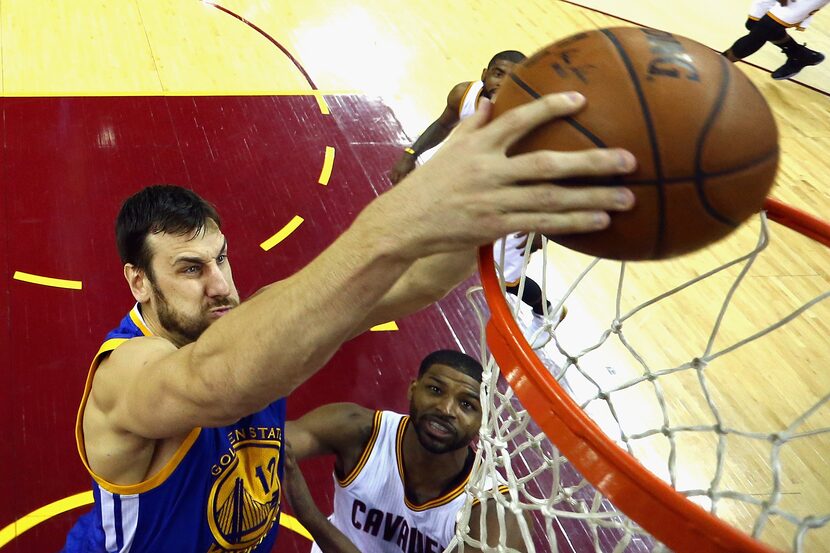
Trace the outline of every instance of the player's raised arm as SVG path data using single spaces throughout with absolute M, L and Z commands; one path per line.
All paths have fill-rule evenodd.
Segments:
M 430 161 L 407 178 L 395 191 L 414 196 L 425 194 L 427 198 L 404 200 L 401 207 L 423 205 L 428 209 L 440 210 L 452 203 L 452 220 L 443 221 L 435 230 L 446 239 L 443 246 L 449 246 L 454 232 L 458 238 L 484 230 L 481 225 L 504 224 L 487 230 L 494 240 L 511 232 L 537 230 L 541 225 L 549 229 L 546 234 L 580 233 L 605 228 L 609 220 L 608 212 L 626 210 L 633 206 L 633 195 L 627 189 L 614 187 L 561 187 L 550 182 L 579 174 L 596 176 L 627 173 L 634 169 L 635 161 L 629 153 L 615 149 L 572 152 L 540 151 L 513 158 L 506 158 L 507 147 L 519 138 L 520 128 L 541 123 L 536 117 L 547 118 L 551 109 L 561 116 L 576 112 L 584 105 L 584 99 L 563 94 L 550 96 L 541 101 L 527 104 L 529 111 L 516 111 L 485 126 L 492 106 L 489 101 L 484 100 L 478 113 L 462 121 L 454 135 Z M 424 257 L 415 262 L 354 330 L 356 335 L 377 324 L 405 316 L 438 300 L 474 272 L 476 265 L 476 243 L 469 242 L 465 245 L 456 242 L 451 252 Z M 451 188 L 438 190 L 432 185 L 448 177 L 449 182 L 464 182 L 472 187 L 456 197 Z M 469 149 L 478 150 L 480 140 L 490 140 L 492 148 L 484 148 L 460 166 L 454 160 L 464 159 Z M 504 185 L 505 177 L 512 184 Z M 384 202 L 386 194 L 377 199 Z
M 197 426 L 223 425 L 258 410 L 290 392 L 325 364 L 344 340 L 364 329 L 369 314 L 401 316 L 413 308 L 406 289 L 397 291 L 392 301 L 387 300 L 389 292 L 416 261 L 438 254 L 470 255 L 474 248 L 516 230 L 535 230 L 551 234 L 602 229 L 610 222 L 607 211 L 630 208 L 633 196 L 623 189 L 566 188 L 549 185 L 550 181 L 575 175 L 618 174 L 633 168 L 633 157 L 616 150 L 591 150 L 583 152 L 540 152 L 514 158 L 505 156 L 509 145 L 542 122 L 578 111 L 583 99 L 559 93 L 515 109 L 488 124 L 488 108 L 465 121 L 457 138 L 446 145 L 430 162 L 369 204 L 346 232 L 302 270 L 234 308 L 216 307 L 217 319 L 196 340 L 158 358 L 153 357 L 123 376 L 126 386 L 116 389 L 112 415 L 122 429 L 147 437 L 175 436 Z M 191 275 L 214 294 L 223 294 L 232 277 L 222 252 L 224 238 L 219 230 L 210 228 L 205 241 L 189 240 L 167 244 L 169 266 L 158 266 L 183 287 Z M 459 282 L 459 275 L 435 271 L 432 275 L 434 289 L 446 291 Z M 142 271 L 132 274 L 134 296 L 149 298 L 152 290 Z
M 408 174 L 415 169 L 418 157 L 423 153 L 437 146 L 447 138 L 452 130 L 459 123 L 459 112 L 458 108 L 465 91 L 470 83 L 465 81 L 454 86 L 448 94 L 446 106 L 437 119 L 430 124 L 427 128 L 411 146 L 406 148 L 390 172 L 390 179 L 393 184 L 397 184 Z

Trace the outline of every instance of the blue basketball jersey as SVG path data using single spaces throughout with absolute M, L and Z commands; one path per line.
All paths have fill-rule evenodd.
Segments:
M 76 423 L 76 439 L 81 459 L 93 478 L 94 505 L 92 511 L 82 517 L 69 533 L 63 553 L 213 553 L 226 552 L 265 553 L 271 550 L 278 531 L 283 467 L 282 449 L 285 420 L 285 399 L 280 400 L 230 426 L 219 428 L 194 428 L 164 468 L 146 481 L 132 485 L 116 485 L 103 480 L 91 470 L 86 458 L 83 431 L 83 414 L 89 395 L 93 376 L 102 358 L 128 339 L 150 335 L 137 305 L 107 337 L 93 360 Z

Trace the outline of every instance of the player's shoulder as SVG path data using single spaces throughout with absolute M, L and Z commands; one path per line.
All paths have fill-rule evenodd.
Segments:
M 469 88 L 473 83 L 473 81 L 465 81 L 457 84 L 453 86 L 448 95 L 448 103 L 455 104 L 460 103 L 464 95 Z
M 149 336 L 128 339 L 101 357 L 91 382 L 89 407 L 97 408 L 103 412 L 107 412 L 116 406 L 123 394 L 125 387 L 141 378 L 141 369 L 176 351 L 176 346 L 161 337 Z
M 136 378 L 141 378 L 144 368 L 149 367 L 168 356 L 176 352 L 178 348 L 168 340 L 155 336 L 143 336 L 128 339 L 101 357 L 92 382 L 93 392 L 114 387 L 118 388 Z
M 167 339 L 156 336 L 141 336 L 126 340 L 112 351 L 107 358 L 100 363 L 102 368 L 105 364 L 110 370 L 141 366 L 147 363 L 155 361 L 178 350 L 176 346 Z

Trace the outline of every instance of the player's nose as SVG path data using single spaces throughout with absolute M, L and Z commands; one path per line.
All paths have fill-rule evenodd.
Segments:
M 207 271 L 208 271 L 206 288 L 206 294 L 210 297 L 218 297 L 227 296 L 230 292 L 230 285 L 228 277 L 225 274 L 216 264 L 209 264 Z

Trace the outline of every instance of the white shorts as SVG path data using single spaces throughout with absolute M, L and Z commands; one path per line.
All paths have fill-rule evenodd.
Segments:
M 496 241 L 493 246 L 493 254 L 496 267 L 502 269 L 505 283 L 509 286 L 518 284 L 522 275 L 522 269 L 524 265 L 524 258 L 525 248 L 518 246 L 526 239 L 527 235 L 520 233 L 508 235 L 504 238 Z M 504 244 L 504 252 L 502 252 L 502 244 Z
M 830 0 L 790 0 L 787 6 L 780 5 L 777 0 L 755 0 L 752 4 L 749 11 L 749 18 L 757 20 L 768 14 L 779 23 L 787 27 L 796 27 L 800 29 L 806 28 L 812 15 L 828 4 Z

